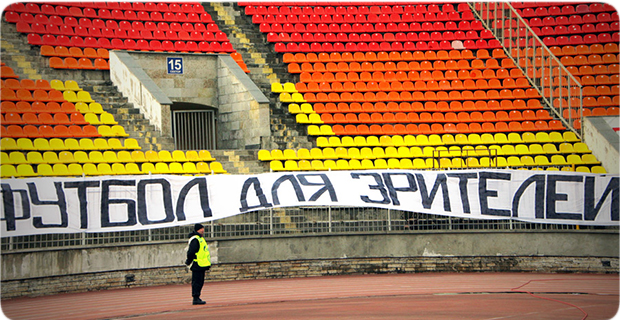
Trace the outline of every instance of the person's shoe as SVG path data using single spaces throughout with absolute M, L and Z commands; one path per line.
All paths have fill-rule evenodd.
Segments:
M 193 304 L 194 305 L 203 305 L 207 303 L 199 298 L 195 298 L 194 297 L 192 305 Z

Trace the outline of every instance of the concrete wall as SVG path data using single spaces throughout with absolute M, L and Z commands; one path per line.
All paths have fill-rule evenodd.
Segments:
M 565 232 L 548 231 L 544 232 L 521 232 L 439 233 L 344 235 L 272 237 L 249 239 L 223 239 L 209 243 L 213 263 L 250 263 L 307 259 L 334 259 L 388 257 L 414 257 L 477 256 L 555 256 L 578 257 L 618 257 L 618 233 L 605 231 L 597 232 Z M 180 266 L 184 260 L 185 241 L 169 243 L 160 243 L 120 246 L 12 252 L 2 252 L 2 281 L 85 273 Z
M 616 116 L 614 117 L 584 117 L 582 125 L 583 131 L 583 140 L 592 151 L 597 158 L 601 162 L 607 173 L 616 174 L 620 173 L 619 162 L 619 149 L 620 141 L 618 133 L 614 131 L 610 125 L 610 123 L 614 123 L 617 128 L 620 117 Z
M 341 235 L 263 237 L 252 239 L 222 239 L 209 242 L 213 266 L 207 277 L 211 281 L 319 276 L 345 274 L 424 272 L 477 272 L 488 271 L 535 272 L 577 272 L 618 273 L 618 232 L 602 230 L 598 231 L 483 232 L 444 232 Z M 2 253 L 2 297 L 6 298 L 140 286 L 188 283 L 191 277 L 183 265 L 186 241 L 103 247 L 69 248 L 61 250 L 34 250 Z M 136 280 L 128 281 L 128 276 Z
M 181 102 L 197 104 L 213 107 L 218 110 L 217 137 L 218 149 L 238 149 L 259 148 L 261 136 L 270 136 L 269 101 L 260 90 L 229 55 L 177 53 L 135 52 L 113 51 L 110 55 L 110 69 L 112 81 L 129 101 L 139 108 L 151 122 L 165 135 L 171 136 L 171 116 L 170 105 L 174 102 Z M 167 57 L 183 57 L 184 70 L 182 74 L 168 74 Z
M 119 91 L 127 98 L 129 103 L 140 109 L 141 113 L 164 135 L 171 136 L 170 117 L 170 106 L 172 102 L 160 88 L 153 81 L 138 64 L 136 60 L 128 53 L 123 51 L 110 51 L 110 80 L 117 86 Z

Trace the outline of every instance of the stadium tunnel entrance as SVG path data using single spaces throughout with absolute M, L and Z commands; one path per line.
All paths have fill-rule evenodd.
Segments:
M 218 118 L 217 108 L 200 104 L 177 102 L 179 103 L 173 103 L 170 107 L 172 119 L 171 123 L 172 127 L 171 131 L 175 144 L 175 149 L 180 150 L 213 150 L 217 149 L 217 122 Z

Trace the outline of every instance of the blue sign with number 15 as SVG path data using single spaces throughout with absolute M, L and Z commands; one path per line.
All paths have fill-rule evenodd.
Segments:
M 183 74 L 183 58 L 179 57 L 167 57 L 167 68 L 168 74 Z

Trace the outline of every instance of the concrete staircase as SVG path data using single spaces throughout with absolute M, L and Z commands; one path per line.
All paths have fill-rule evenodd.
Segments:
M 242 56 L 250 72 L 249 76 L 270 100 L 271 130 L 271 136 L 261 141 L 261 148 L 267 149 L 306 148 L 312 148 L 314 139 L 308 137 L 306 125 L 297 124 L 294 116 L 289 113 L 287 107 L 281 104 L 277 95 L 271 93 L 271 83 L 278 82 L 297 82 L 297 76 L 288 73 L 286 65 L 282 61 L 282 56 L 274 51 L 272 45 L 266 41 L 265 35 L 261 33 L 256 25 L 252 23 L 251 18 L 242 13 L 243 8 L 234 3 L 214 2 L 202 5 L 217 23 L 221 30 L 227 34 L 233 46 Z
M 227 170 L 229 174 L 255 174 L 269 172 L 269 163 L 258 161 L 257 150 L 211 150 L 210 153 L 218 162 L 222 163 L 223 168 Z

